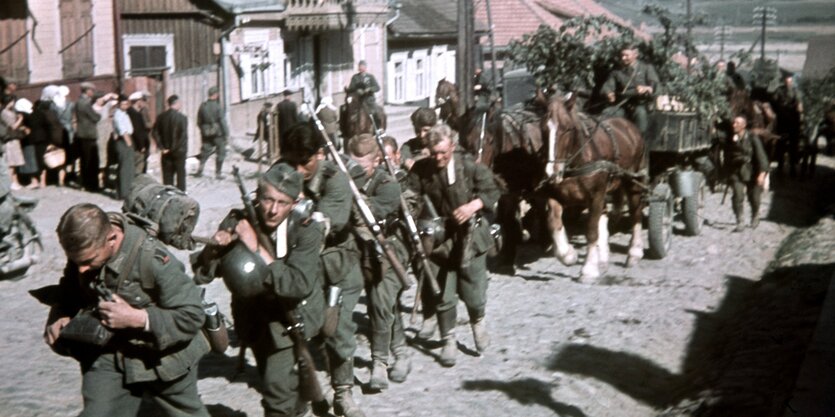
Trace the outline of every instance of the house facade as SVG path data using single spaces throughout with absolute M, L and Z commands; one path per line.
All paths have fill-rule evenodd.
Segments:
M 94 82 L 102 91 L 114 91 L 118 86 L 118 61 L 116 56 L 113 0 L 2 0 L 0 4 L 0 76 L 19 85 L 18 95 L 34 101 L 39 98 L 42 88 L 50 83 L 70 86 L 72 100 L 79 96 L 78 83 L 85 81 Z

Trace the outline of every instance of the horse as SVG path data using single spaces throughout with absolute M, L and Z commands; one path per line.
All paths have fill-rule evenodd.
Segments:
M 548 229 L 553 239 L 555 256 L 565 265 L 572 265 L 578 261 L 577 253 L 568 241 L 562 217 L 565 208 L 574 206 L 588 208 L 589 214 L 586 230 L 587 254 L 580 278 L 583 283 L 600 276 L 600 271 L 607 268 L 609 255 L 608 234 L 608 218 L 605 212 L 605 196 L 611 192 L 621 193 L 627 200 L 632 233 L 626 266 L 634 266 L 643 256 L 643 244 L 641 235 L 644 180 L 648 169 L 644 141 L 638 128 L 630 121 L 624 118 L 614 118 L 598 121 L 575 110 L 575 96 L 570 94 L 565 98 L 555 93 L 548 102 L 546 117 L 542 118 L 541 129 L 546 140 L 545 171 L 546 179 L 537 190 L 546 198 L 549 211 L 547 221 Z
M 497 100 L 491 100 L 490 105 L 486 111 L 480 111 L 475 107 L 468 108 L 463 115 L 459 116 L 457 111 L 460 101 L 460 96 L 456 86 L 445 79 L 441 79 L 438 84 L 436 90 L 436 107 L 439 111 L 439 120 L 448 125 L 459 134 L 460 142 L 463 147 L 476 158 L 476 162 L 481 162 L 484 152 L 487 152 L 488 144 L 491 140 L 491 133 L 489 127 L 494 123 L 493 118 L 501 109 L 501 102 Z
M 355 93 L 351 93 L 346 96 L 345 103 L 340 110 L 340 129 L 342 136 L 346 141 L 352 137 L 362 133 L 374 133 L 374 121 L 372 117 L 373 112 L 377 114 L 379 121 L 377 129 L 385 130 L 387 126 L 387 116 L 381 107 L 375 105 L 376 109 L 369 109 L 366 103 L 365 98 Z

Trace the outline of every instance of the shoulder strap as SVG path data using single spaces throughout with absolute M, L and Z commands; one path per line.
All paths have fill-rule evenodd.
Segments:
M 141 234 L 141 236 L 134 243 L 129 252 L 128 257 L 119 274 L 117 281 L 117 285 L 116 292 L 118 292 L 123 281 L 127 278 L 131 271 L 135 263 L 138 256 L 140 250 L 146 238 L 145 234 Z

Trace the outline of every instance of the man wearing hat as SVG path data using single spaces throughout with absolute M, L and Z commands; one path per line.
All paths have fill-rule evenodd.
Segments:
M 78 142 L 80 163 L 81 183 L 86 191 L 98 192 L 100 188 L 99 179 L 99 158 L 97 125 L 102 116 L 100 112 L 102 106 L 105 102 L 114 98 L 115 94 L 106 94 L 94 103 L 93 98 L 96 90 L 94 84 L 87 82 L 80 83 L 81 95 L 75 106 L 76 124 L 77 122 L 75 137 Z
M 622 67 L 612 71 L 602 87 L 601 92 L 612 106 L 609 111 L 618 115 L 625 114 L 638 128 L 645 135 L 649 124 L 648 107 L 655 95 L 659 94 L 660 80 L 653 66 L 638 60 L 638 49 L 632 44 L 622 47 L 620 54 Z
M 228 128 L 226 124 L 223 112 L 219 103 L 219 90 L 215 85 L 208 89 L 208 97 L 207 101 L 203 102 L 199 108 L 197 118 L 197 123 L 201 133 L 202 142 L 201 147 L 201 152 L 199 158 L 200 163 L 197 172 L 194 176 L 202 177 L 205 164 L 212 152 L 216 151 L 216 179 L 223 179 L 222 170 L 223 162 L 226 152 L 226 140 L 228 136 Z
M 324 238 L 324 229 L 320 223 L 307 221 L 292 214 L 300 196 L 303 186 L 302 175 L 288 164 L 279 162 L 271 167 L 259 180 L 255 207 L 259 224 L 256 229 L 246 218 L 242 210 L 232 210 L 221 223 L 213 238 L 214 242 L 201 252 L 193 266 L 196 282 L 205 284 L 220 275 L 232 293 L 232 311 L 238 336 L 246 345 L 252 348 L 263 384 L 261 404 L 267 417 L 304 415 L 296 412 L 304 405 L 299 397 L 299 376 L 295 368 L 297 358 L 293 355 L 293 342 L 286 329 L 294 324 L 288 321 L 288 317 L 299 317 L 303 325 L 305 340 L 315 336 L 322 324 L 323 298 L 319 254 Z M 267 248 L 259 244 L 258 233 L 267 237 L 273 247 Z
M 148 121 L 143 113 L 147 113 L 146 107 L 147 105 L 145 94 L 141 91 L 136 91 L 129 96 L 131 106 L 127 111 L 132 123 L 134 129 L 133 140 L 133 147 L 135 154 L 135 170 L 136 174 L 146 173 L 147 169 L 147 161 L 149 150 L 149 134 L 151 126 L 149 126 Z
M 185 163 L 188 147 L 188 126 L 187 117 L 180 112 L 182 106 L 178 95 L 172 95 L 167 98 L 168 109 L 159 115 L 153 127 L 153 133 L 161 153 L 161 164 L 163 184 L 172 186 L 176 174 L 176 186 L 182 191 L 186 192 L 186 176 Z
M 136 171 L 135 170 L 135 153 L 133 149 L 133 142 L 134 128 L 127 111 L 130 106 L 130 101 L 128 97 L 122 94 L 118 96 L 118 106 L 113 115 L 113 131 L 110 144 L 112 152 L 108 152 L 108 155 L 112 155 L 116 160 L 109 160 L 109 164 L 118 164 L 116 191 L 117 198 L 121 200 L 126 199 L 131 190 Z
M 348 417 L 365 417 L 363 413 L 353 400 L 354 371 L 353 360 L 356 347 L 356 326 L 351 317 L 363 288 L 363 278 L 359 267 L 360 253 L 352 233 L 351 218 L 353 199 L 347 175 L 340 170 L 335 163 L 325 160 L 322 137 L 307 124 L 299 124 L 288 133 L 288 141 L 282 152 L 283 159 L 296 168 L 304 176 L 304 195 L 315 203 L 312 219 L 324 225 L 326 232 L 325 246 L 320 257 L 325 277 L 325 285 L 341 290 L 342 298 L 338 324 L 333 335 L 325 338 L 325 350 L 329 360 L 332 386 L 334 390 L 334 413 Z
M 354 74 L 346 91 L 349 94 L 355 94 L 359 96 L 367 110 L 375 116 L 377 127 L 381 126 L 381 120 L 380 115 L 383 111 L 376 104 L 375 94 L 381 89 L 375 77 L 371 74 L 367 72 L 367 64 L 365 60 L 361 60 L 358 64 L 358 73 Z

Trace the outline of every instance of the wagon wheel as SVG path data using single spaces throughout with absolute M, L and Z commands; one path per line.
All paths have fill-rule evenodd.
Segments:
M 682 198 L 683 219 L 685 227 L 685 234 L 689 236 L 696 236 L 700 234 L 701 229 L 704 217 L 705 195 L 705 181 L 704 176 L 699 172 L 695 172 L 696 191 L 694 195 Z
M 671 246 L 673 230 L 673 199 L 672 192 L 668 184 L 658 184 L 653 191 L 653 196 L 649 205 L 648 238 L 649 242 L 648 255 L 655 259 L 661 259 L 665 257 Z

